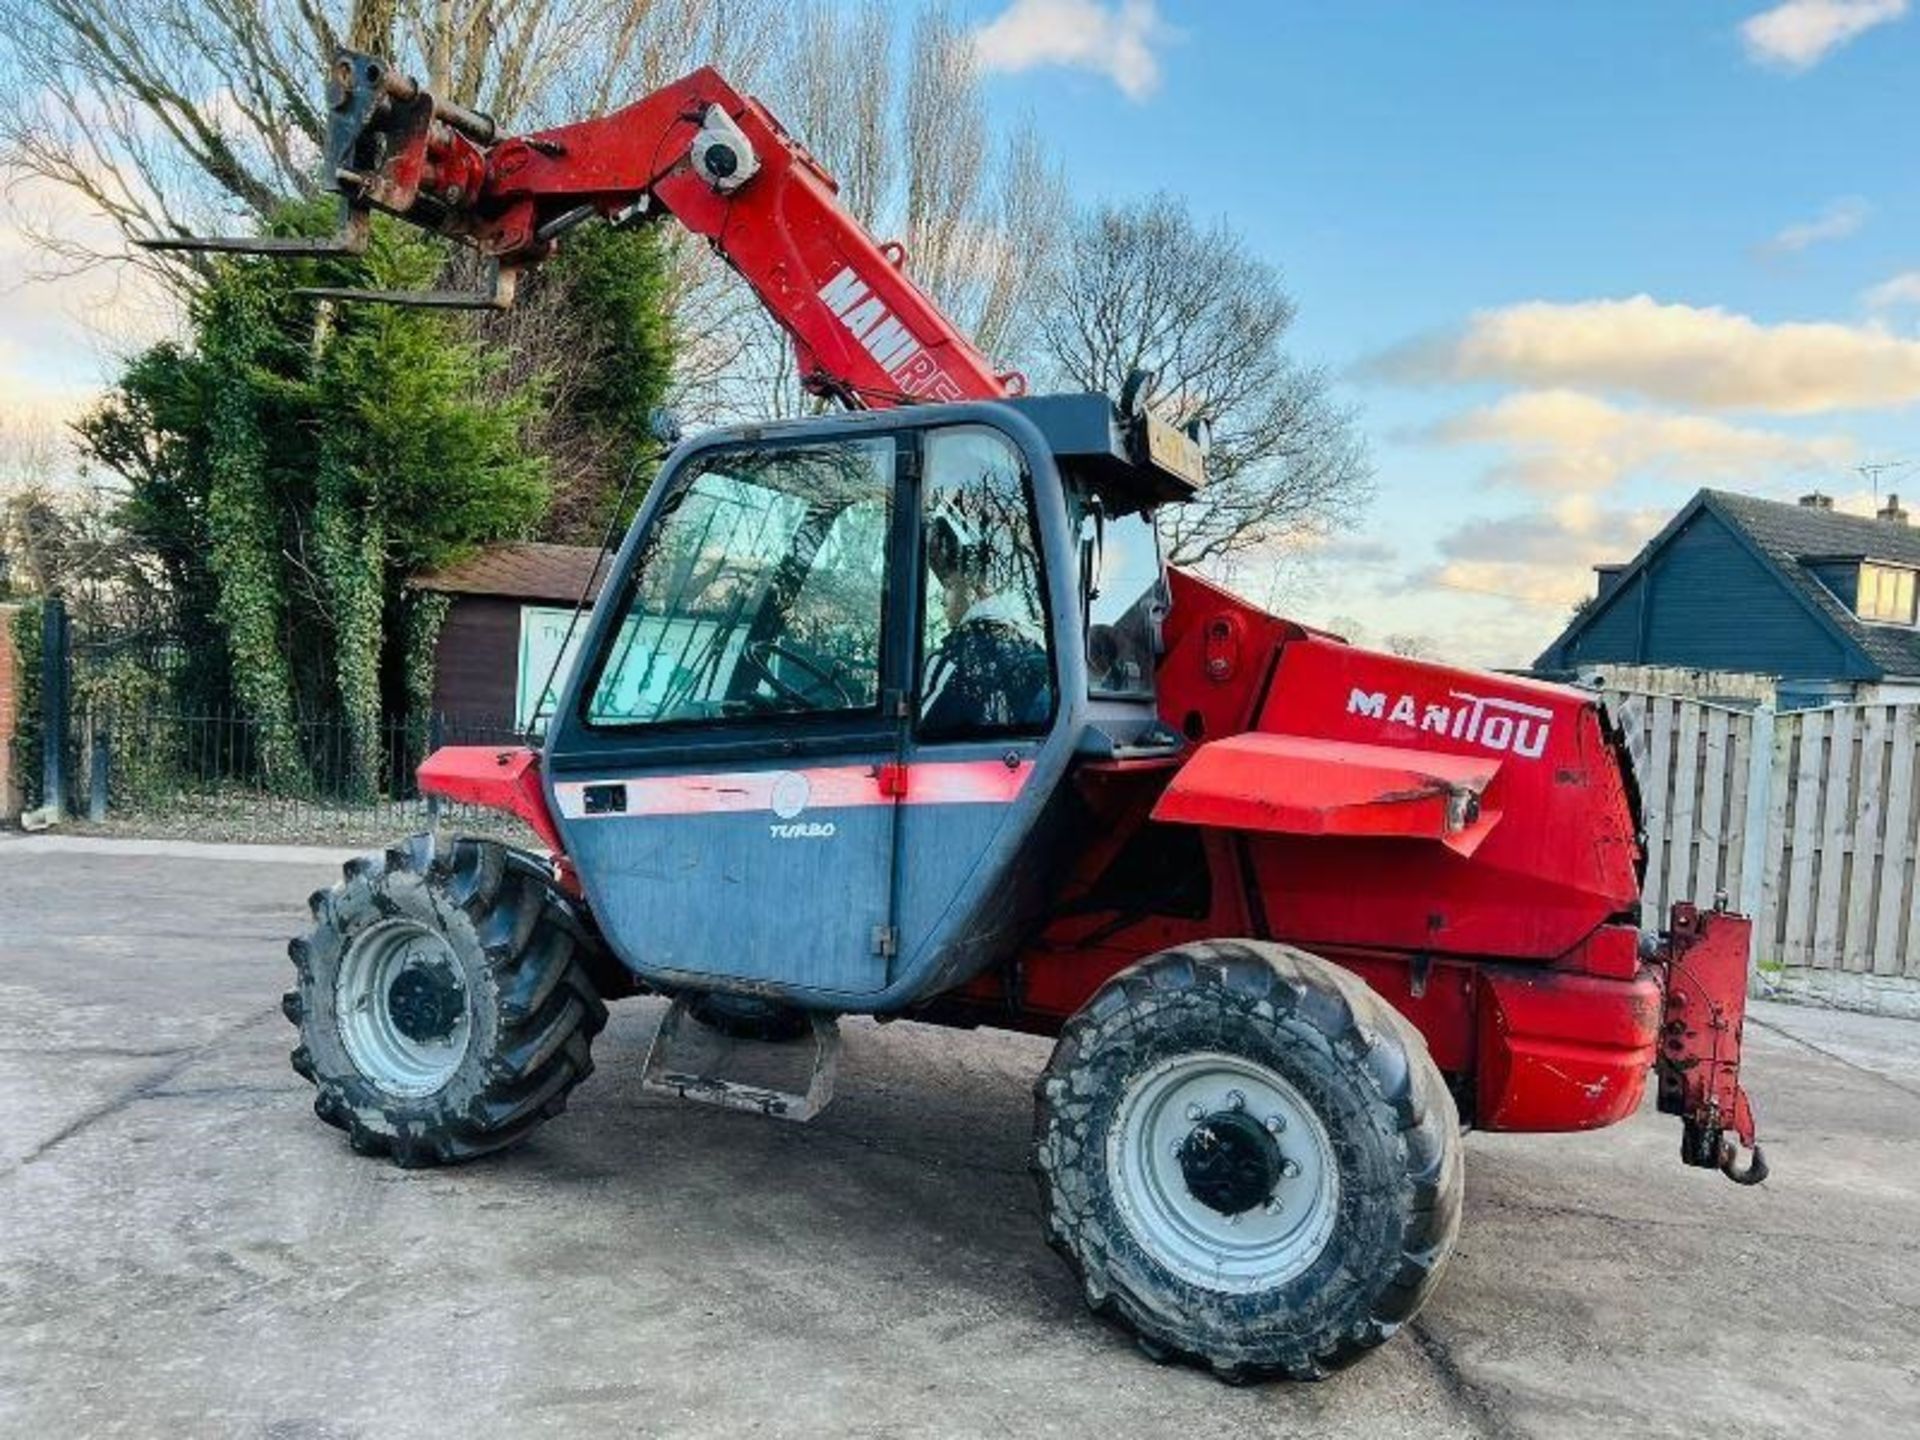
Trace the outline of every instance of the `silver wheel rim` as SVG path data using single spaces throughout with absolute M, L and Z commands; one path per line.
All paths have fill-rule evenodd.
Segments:
M 1150 1257 L 1186 1280 L 1210 1289 L 1240 1293 L 1270 1289 L 1299 1276 L 1322 1253 L 1338 1219 L 1339 1182 L 1333 1147 L 1323 1122 L 1298 1091 L 1275 1071 L 1241 1057 L 1219 1052 L 1196 1052 L 1162 1061 L 1127 1083 L 1108 1137 L 1107 1162 L 1111 1191 L 1133 1238 Z M 1260 1170 L 1274 1181 L 1267 1196 L 1229 1214 L 1198 1199 L 1190 1185 L 1192 1148 L 1197 1138 L 1209 1140 L 1225 1116 L 1242 1129 L 1248 1118 L 1271 1138 L 1280 1168 Z M 1202 1124 L 1210 1133 L 1195 1137 Z
M 393 918 L 370 927 L 351 943 L 339 969 L 335 997 L 337 1027 L 344 1047 L 359 1073 L 381 1090 L 398 1098 L 419 1098 L 440 1090 L 457 1070 L 466 1053 L 472 1029 L 469 1001 L 456 955 L 444 937 L 418 922 Z

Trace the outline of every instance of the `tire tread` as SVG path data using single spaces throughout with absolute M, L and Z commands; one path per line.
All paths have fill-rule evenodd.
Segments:
M 495 841 L 463 837 L 438 848 L 429 836 L 415 836 L 382 852 L 347 861 L 340 884 L 311 897 L 315 928 L 288 945 L 298 984 L 283 1000 L 283 1012 L 303 1033 L 289 1063 L 316 1087 L 314 1111 L 322 1121 L 346 1131 L 353 1150 L 410 1168 L 468 1160 L 514 1145 L 545 1120 L 564 1111 L 567 1093 L 591 1073 L 590 1042 L 605 1027 L 609 1013 L 587 969 L 594 941 L 567 902 L 546 880 L 542 862 Z M 443 906 L 465 915 L 498 981 L 497 1032 L 482 1087 L 459 1108 L 426 1115 L 395 1104 L 357 1076 L 319 1073 L 305 1026 L 315 1019 L 302 989 L 329 980 L 319 957 L 338 957 L 356 925 L 387 914 L 425 915 L 424 905 L 439 917 Z
M 1440 1278 L 1458 1231 L 1463 1190 L 1456 1108 L 1417 1028 L 1353 973 L 1290 947 L 1242 939 L 1191 943 L 1153 956 L 1110 979 L 1069 1022 L 1035 1088 L 1036 1121 L 1033 1163 L 1048 1241 L 1073 1269 L 1092 1308 L 1126 1324 L 1152 1355 L 1185 1358 L 1233 1384 L 1268 1377 L 1315 1381 L 1345 1367 L 1398 1331 L 1420 1310 Z M 1209 991 L 1242 1011 L 1303 1019 L 1332 1047 L 1359 1059 L 1403 1142 L 1405 1179 L 1412 1196 L 1393 1273 L 1372 1297 L 1368 1312 L 1338 1336 L 1263 1343 L 1257 1356 L 1217 1345 L 1136 1286 L 1135 1266 L 1112 1264 L 1108 1239 L 1089 1223 L 1087 1186 L 1074 1165 L 1085 1145 L 1085 1118 L 1076 1124 L 1064 1118 L 1080 1097 L 1072 1078 L 1092 1051 L 1150 1023 L 1165 1007 L 1206 1004 Z

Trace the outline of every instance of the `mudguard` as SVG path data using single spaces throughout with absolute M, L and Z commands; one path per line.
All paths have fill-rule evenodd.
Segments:
M 1499 821 L 1499 811 L 1482 811 L 1481 797 L 1503 762 L 1492 756 L 1462 755 L 1256 731 L 1201 745 L 1171 782 L 1151 813 L 1154 820 L 1224 829 L 1300 835 L 1436 840 L 1463 855 L 1470 855 Z
M 525 821 L 558 861 L 564 859 L 564 847 L 548 807 L 541 780 L 539 752 L 524 747 L 450 746 L 433 751 L 418 768 L 417 779 L 422 794 L 509 813 Z

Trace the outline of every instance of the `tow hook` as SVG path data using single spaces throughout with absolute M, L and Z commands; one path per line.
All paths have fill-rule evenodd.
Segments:
M 1732 1137 L 1724 1137 L 1721 1143 L 1719 1167 L 1722 1173 L 1736 1184 L 1747 1186 L 1758 1185 L 1768 1178 L 1769 1170 L 1762 1147 L 1758 1143 L 1752 1144 L 1749 1160 L 1743 1169 L 1739 1163 L 1740 1146 Z
M 1672 910 L 1669 930 L 1661 937 L 1653 962 L 1664 970 L 1665 990 L 1657 1061 L 1659 1109 L 1683 1118 L 1681 1157 L 1687 1165 L 1718 1169 L 1737 1185 L 1759 1185 L 1770 1172 L 1758 1141 L 1753 1107 L 1739 1079 L 1752 922 L 1719 908 L 1707 912 L 1682 902 Z

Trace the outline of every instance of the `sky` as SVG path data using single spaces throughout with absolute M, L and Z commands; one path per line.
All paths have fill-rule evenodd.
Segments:
M 1904 485 L 1920 500 L 1920 189 L 1910 86 L 1920 58 L 1920 20 L 1908 0 L 1402 0 L 958 0 L 974 31 L 995 115 L 1032 117 L 1082 201 L 1174 191 L 1280 268 L 1301 309 L 1291 340 L 1300 363 L 1324 366 L 1371 447 L 1377 492 L 1360 523 L 1305 560 L 1243 581 L 1296 619 L 1356 626 L 1365 638 L 1415 634 L 1460 663 L 1524 666 L 1555 636 L 1600 561 L 1626 559 L 1702 484 L 1788 498 L 1818 487 L 1857 509 Z M 28 279 L 33 259 L 18 226 L 0 226 L 0 413 L 71 414 L 111 371 L 114 355 L 161 323 L 110 269 L 49 286 Z M 71 213 L 50 218 L 69 228 L 97 223 Z
M 1122 198 L 1168 189 L 1240 231 L 1258 254 L 1280 266 L 1301 310 L 1292 338 L 1301 361 L 1326 366 L 1371 444 L 1378 491 L 1362 523 L 1280 584 L 1278 606 L 1303 621 L 1355 620 L 1369 636 L 1423 635 L 1445 656 L 1476 664 L 1525 665 L 1556 635 L 1599 562 L 1626 559 L 1702 485 L 1791 498 L 1816 487 L 1859 509 L 1889 489 L 1920 489 L 1920 158 L 1911 111 L 1920 22 L 1905 0 L 1799 0 L 1786 4 L 1635 0 L 1479 3 L 1247 0 L 1018 0 L 973 6 L 998 112 L 1031 114 L 1064 164 L 1076 195 Z

